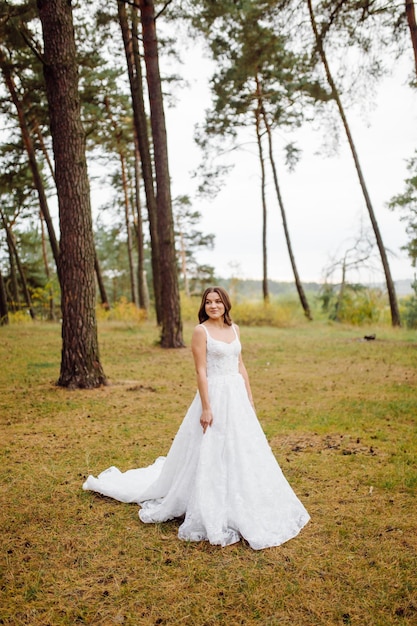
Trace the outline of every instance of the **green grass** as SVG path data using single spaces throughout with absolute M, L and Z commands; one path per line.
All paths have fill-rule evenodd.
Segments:
M 179 624 L 202 626 L 246 624 L 302 626 L 351 625 L 363 626 L 408 625 L 417 624 L 417 529 L 416 498 L 417 480 L 416 381 L 417 344 L 411 331 L 376 328 L 377 341 L 362 342 L 362 329 L 317 323 L 285 328 L 241 328 L 245 361 L 248 368 L 259 418 L 282 468 L 313 519 L 297 538 L 277 548 L 255 552 L 242 542 L 224 549 L 203 543 L 191 544 L 178 541 L 176 522 L 145 526 L 139 521 L 136 506 L 117 503 L 80 489 L 85 476 L 115 464 L 123 470 L 152 462 L 159 455 L 166 453 L 195 391 L 194 371 L 190 350 L 160 350 L 155 344 L 159 333 L 151 323 L 136 323 L 102 322 L 99 327 L 101 358 L 110 385 L 92 391 L 69 391 L 56 387 L 60 362 L 60 326 L 53 324 L 14 325 L 0 329 L 0 541 L 1 545 L 0 624 L 42 626 L 89 624 L 93 626 Z M 186 325 L 185 335 L 188 346 L 193 324 Z

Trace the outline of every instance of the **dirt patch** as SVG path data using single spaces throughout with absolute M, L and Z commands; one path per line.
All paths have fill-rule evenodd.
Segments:
M 287 452 L 302 453 L 302 452 L 333 453 L 338 453 L 344 455 L 360 454 L 370 456 L 375 456 L 379 454 L 378 450 L 372 445 L 368 445 L 359 438 L 344 434 L 333 434 L 322 436 L 316 433 L 311 434 L 300 434 L 274 437 L 270 442 L 272 447 L 276 447 Z

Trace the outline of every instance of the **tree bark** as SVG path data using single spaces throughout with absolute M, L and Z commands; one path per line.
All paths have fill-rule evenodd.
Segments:
M 94 270 L 95 252 L 93 235 L 89 185 L 85 152 L 85 136 L 81 120 L 76 53 L 71 5 L 67 0 L 37 0 L 37 6 L 42 25 L 44 45 L 44 70 L 54 156 L 61 236 L 60 247 L 61 300 L 62 316 L 62 349 L 61 368 L 58 385 L 70 388 L 95 388 L 107 382 L 100 362 L 97 336 L 95 279 Z
M 132 31 L 130 31 L 127 17 L 125 4 L 122 0 L 118 0 L 118 13 L 124 46 L 131 92 L 135 126 L 139 149 L 149 222 L 151 245 L 151 258 L 156 318 L 159 325 L 162 321 L 160 264 L 159 253 L 159 244 L 157 220 L 157 209 L 151 153 L 148 132 L 148 126 L 144 103 L 142 71 L 138 46 L 137 17 L 136 7 L 132 9 Z
M 385 276 L 390 306 L 392 326 L 397 327 L 401 326 L 401 322 L 397 299 L 393 280 L 391 274 L 387 255 L 371 201 L 365 181 L 358 155 L 343 106 L 335 83 L 333 79 L 324 49 L 323 42 L 318 30 L 312 5 L 312 0 L 307 0 L 311 23 L 316 43 L 317 49 L 324 67 L 328 83 L 331 89 L 333 98 L 335 99 L 351 151 L 358 177 L 373 229 Z
M 262 212 L 262 248 L 263 270 L 263 279 L 262 283 L 263 295 L 263 299 L 265 303 L 269 303 L 268 275 L 267 254 L 267 210 L 265 188 L 266 179 L 265 170 L 265 166 L 260 125 L 261 112 L 258 105 L 255 112 L 256 132 L 258 149 L 261 172 L 261 190 Z
M 405 6 L 407 21 L 410 33 L 413 49 L 416 74 L 417 74 L 417 28 L 416 19 L 415 8 L 413 0 L 405 0 Z
M 162 320 L 161 341 L 161 347 L 176 348 L 184 346 L 182 328 L 179 293 L 171 196 L 166 130 L 158 55 L 158 46 L 156 33 L 154 4 L 153 0 L 139 0 L 141 18 L 144 54 L 150 107 L 150 112 L 152 132 L 157 193 L 157 218 L 159 247 L 160 275 L 162 288 L 161 295 L 161 316 Z

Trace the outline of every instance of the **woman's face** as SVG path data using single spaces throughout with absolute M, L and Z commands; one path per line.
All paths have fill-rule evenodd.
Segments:
M 209 318 L 209 319 L 216 320 L 220 319 L 225 313 L 225 307 L 218 293 L 216 292 L 212 292 L 207 295 L 205 302 L 205 311 Z

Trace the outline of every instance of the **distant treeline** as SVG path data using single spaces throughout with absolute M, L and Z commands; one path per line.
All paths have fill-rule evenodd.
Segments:
M 258 299 L 262 297 L 262 280 L 236 279 L 237 278 L 223 279 L 218 278 L 217 283 L 228 291 L 239 297 L 249 299 Z M 271 297 L 296 294 L 296 287 L 294 282 L 276 281 L 268 281 L 269 292 Z M 396 292 L 400 296 L 405 296 L 413 293 L 412 285 L 412 278 L 395 281 Z M 311 294 L 318 294 L 323 287 L 323 283 L 311 282 L 303 283 L 305 291 Z M 377 288 L 385 290 L 385 284 L 381 282 L 373 284 L 364 284 L 364 286 Z

